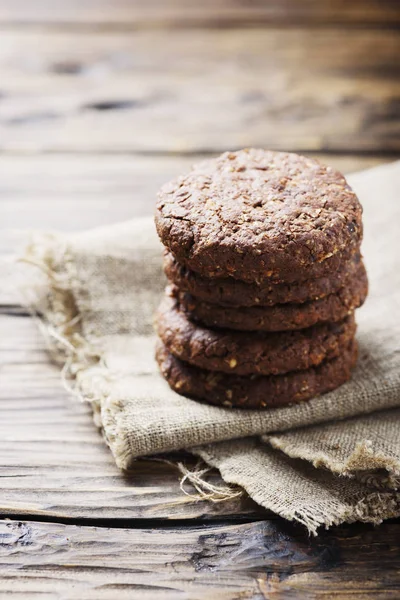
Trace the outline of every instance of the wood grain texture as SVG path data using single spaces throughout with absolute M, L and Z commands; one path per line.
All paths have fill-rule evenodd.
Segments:
M 47 594 L 54 598 L 72 597 L 81 599 L 112 600 L 116 598 L 143 599 L 149 598 L 205 600 L 243 598 L 257 600 L 276 598 L 302 598 L 377 599 L 398 598 L 400 587 L 400 572 L 396 565 L 400 549 L 400 524 L 385 524 L 375 530 L 369 526 L 355 526 L 349 530 L 343 527 L 311 539 L 301 530 L 282 521 L 196 527 L 157 529 L 112 529 L 69 526 L 51 523 L 0 521 L 0 568 L 3 574 L 0 596 L 6 598 L 21 594 Z
M 400 21 L 398 3 L 393 0 L 267 0 L 146 0 L 0 0 L 0 257 L 15 252 L 26 238 L 12 235 L 11 229 L 80 230 L 152 213 L 156 191 L 163 182 L 187 169 L 198 157 L 247 145 L 321 153 L 324 161 L 348 173 L 399 156 L 399 38 L 394 28 Z M 0 308 L 0 318 L 0 594 L 2 598 L 154 599 L 224 600 L 233 599 L 383 599 L 400 597 L 400 522 L 387 522 L 377 529 L 356 524 L 324 532 L 316 539 L 309 539 L 305 531 L 267 513 L 245 498 L 218 504 L 200 503 L 180 493 L 178 470 L 162 461 L 138 460 L 132 472 L 122 475 L 92 421 L 90 407 L 71 396 L 61 385 L 59 368 L 49 363 L 42 338 L 30 318 L 10 314 L 21 311 L 15 291 L 15 267 L 9 262 L 6 276 L 1 272 Z M 192 465 L 190 456 L 173 456 Z M 214 472 L 210 480 L 221 482 Z
M 400 152 L 398 55 L 400 48 L 400 38 L 396 31 L 328 29 L 254 29 L 228 30 L 192 29 L 134 31 L 130 33 L 91 32 L 82 34 L 65 31 L 3 31 L 0 49 L 0 150 L 14 152 L 165 152 L 184 153 L 215 152 L 246 146 L 259 146 L 287 150 L 352 152 Z
M 91 27 L 100 26 L 122 28 L 144 26 L 191 26 L 196 25 L 219 26 L 251 24 L 313 24 L 374 25 L 392 25 L 399 22 L 400 17 L 396 0 L 316 0 L 250 0 L 204 0 L 200 2 L 193 0 L 145 0 L 68 0 L 37 0 L 33 3 L 22 0 L 0 0 L 0 23 L 13 24 L 83 25 Z
M 133 471 L 123 475 L 116 467 L 112 456 L 100 434 L 93 423 L 90 406 L 81 402 L 63 388 L 59 368 L 50 364 L 43 339 L 32 319 L 24 317 L 0 315 L 0 515 L 25 515 L 66 519 L 173 519 L 257 517 L 268 514 L 247 498 L 225 503 L 214 504 L 196 500 L 183 494 L 179 486 L 181 475 L 177 468 L 164 462 L 148 460 L 138 460 Z M 187 455 L 170 457 L 171 461 L 183 461 L 190 467 L 195 464 L 195 460 Z M 215 472 L 210 479 L 221 484 L 220 478 Z M 189 484 L 187 491 L 192 493 L 193 489 Z

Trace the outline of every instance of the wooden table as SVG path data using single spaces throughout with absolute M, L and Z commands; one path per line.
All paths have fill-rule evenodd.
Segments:
M 348 173 L 399 157 L 399 8 L 395 0 L 322 1 L 147 0 L 0 0 L 0 253 L 8 260 L 17 251 L 11 228 L 82 229 L 153 212 L 156 188 L 200 157 L 244 146 L 259 146 L 305 152 L 317 156 Z M 3 276 L 0 292 L 0 598 L 152 599 L 311 598 L 400 598 L 400 520 L 387 522 L 378 528 L 358 524 L 334 528 L 311 540 L 303 530 L 261 509 L 245 497 L 216 505 L 182 495 L 176 468 L 154 460 L 139 460 L 131 474 L 120 474 L 92 421 L 89 407 L 73 399 L 61 386 L 58 368 L 51 365 L 34 322 L 19 305 L 13 288 Z

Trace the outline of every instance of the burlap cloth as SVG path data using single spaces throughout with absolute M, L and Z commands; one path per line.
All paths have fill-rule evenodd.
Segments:
M 63 374 L 74 378 L 76 392 L 92 404 L 96 420 L 121 470 L 132 468 L 137 457 L 186 448 L 220 470 L 224 481 L 242 486 L 256 502 L 286 518 L 302 522 L 313 533 L 318 527 L 357 520 L 377 523 L 386 518 L 400 515 L 400 368 L 400 230 L 400 205 L 396 193 L 400 188 L 400 162 L 354 175 L 349 179 L 364 205 L 365 239 L 363 250 L 370 280 L 370 295 L 364 307 L 358 311 L 360 358 L 352 380 L 336 391 L 302 404 L 262 411 L 243 411 L 213 407 L 184 398 L 171 391 L 160 375 L 154 357 L 153 314 L 165 284 L 161 266 L 161 249 L 151 217 L 72 235 L 38 235 L 28 249 L 26 260 L 37 265 L 46 276 L 46 290 L 40 305 L 42 322 L 50 340 L 53 356 L 64 362 Z

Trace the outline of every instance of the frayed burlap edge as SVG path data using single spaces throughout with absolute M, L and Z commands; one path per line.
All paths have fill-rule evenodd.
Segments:
M 378 488 L 386 487 L 396 491 L 400 486 L 400 461 L 387 454 L 379 453 L 374 452 L 371 440 L 364 440 L 355 444 L 353 452 L 342 461 L 336 460 L 322 451 L 308 450 L 303 446 L 300 453 L 297 444 L 291 444 L 291 442 L 281 438 L 272 436 L 263 436 L 263 440 L 268 443 L 275 449 L 283 452 L 292 458 L 298 458 L 306 460 L 316 468 L 324 468 L 338 475 L 350 477 L 357 476 L 360 480 Z M 388 474 L 384 476 L 382 473 L 384 471 Z
M 177 469 L 181 475 L 180 488 L 185 497 L 195 502 L 202 501 L 208 501 L 215 503 L 230 501 L 244 496 L 244 489 L 236 485 L 217 485 L 208 481 L 207 477 L 214 467 L 201 460 L 191 469 L 180 461 L 173 461 L 158 457 L 144 457 L 145 460 L 157 460 Z M 132 457 L 132 452 L 129 443 L 129 437 L 124 431 L 123 402 L 105 396 L 101 403 L 96 403 L 95 409 L 98 415 L 99 424 L 103 429 L 103 434 L 119 468 L 126 471 L 130 470 L 138 459 Z M 194 488 L 195 493 L 186 489 L 186 482 Z
M 312 505 L 295 509 L 292 504 L 287 502 L 282 495 L 276 494 L 276 490 L 269 489 L 267 481 L 265 486 L 260 486 L 260 480 L 251 472 L 257 464 L 262 445 L 255 440 L 251 441 L 242 440 L 242 444 L 247 444 L 246 452 L 237 454 L 233 457 L 220 450 L 226 443 L 194 449 L 193 452 L 208 464 L 218 469 L 225 482 L 235 485 L 240 485 L 250 496 L 258 504 L 288 520 L 299 523 L 306 527 L 310 535 L 316 535 L 320 527 L 328 528 L 334 525 L 359 521 L 378 525 L 388 518 L 396 518 L 400 516 L 400 493 L 392 491 L 378 491 L 374 490 L 362 491 L 353 495 L 350 502 L 346 502 L 337 496 L 333 496 L 328 501 L 319 502 L 316 497 Z
M 31 313 L 40 317 L 40 328 L 46 340 L 50 354 L 54 361 L 63 365 L 63 374 L 73 379 L 80 371 L 97 362 L 100 358 L 95 348 L 84 339 L 81 328 L 81 319 L 73 293 L 73 262 L 68 252 L 67 243 L 64 236 L 55 234 L 34 234 L 23 256 L 16 261 L 36 267 L 42 275 L 42 279 L 29 299 L 27 306 Z M 26 291 L 22 288 L 21 293 L 26 299 Z

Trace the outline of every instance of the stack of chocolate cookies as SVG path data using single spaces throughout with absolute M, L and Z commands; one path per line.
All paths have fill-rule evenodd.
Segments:
M 294 154 L 271 152 L 258 149 L 247 149 L 198 164 L 189 173 L 166 185 L 160 191 L 156 214 L 157 231 L 165 247 L 164 268 L 170 283 L 156 317 L 158 340 L 156 357 L 164 377 L 175 391 L 193 398 L 228 407 L 267 408 L 303 401 L 336 388 L 349 379 L 357 358 L 354 310 L 364 302 L 368 286 L 366 273 L 360 254 L 362 235 L 362 209 L 355 194 L 340 173 L 311 159 Z

